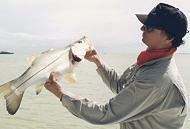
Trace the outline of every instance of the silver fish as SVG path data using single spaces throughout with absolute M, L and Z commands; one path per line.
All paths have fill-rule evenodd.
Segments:
M 76 78 L 74 73 L 73 72 L 74 67 L 80 62 L 83 60 L 86 53 L 90 48 L 91 50 L 91 44 L 90 40 L 86 37 L 84 35 L 84 37 L 70 45 L 62 49 L 51 49 L 41 53 L 40 55 L 35 58 L 31 58 L 28 60 L 32 60 L 31 65 L 21 76 L 0 86 L 0 94 L 3 95 L 6 100 L 6 104 L 7 110 L 9 114 L 13 115 L 16 113 L 20 106 L 23 95 L 25 91 L 28 87 L 36 85 L 36 94 L 40 93 L 45 82 L 48 78 L 50 73 L 54 72 L 57 77 L 59 78 L 63 77 L 66 80 L 70 82 L 76 82 Z

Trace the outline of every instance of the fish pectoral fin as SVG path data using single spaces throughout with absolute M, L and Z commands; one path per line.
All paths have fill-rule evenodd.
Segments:
M 4 97 L 6 100 L 6 107 L 9 114 L 14 115 L 16 113 L 20 106 L 21 102 L 24 92 L 22 92 L 22 93 L 18 95 L 14 92 L 13 92 L 9 94 Z
M 68 73 L 63 76 L 64 80 L 65 80 L 71 83 L 76 83 L 77 81 L 76 75 L 73 73 Z
M 27 57 L 27 61 L 30 66 L 36 58 L 36 56 L 32 55 L 31 55 Z
M 42 85 L 37 85 L 36 88 L 36 95 L 39 95 L 41 92 L 44 86 L 44 84 L 40 84 Z

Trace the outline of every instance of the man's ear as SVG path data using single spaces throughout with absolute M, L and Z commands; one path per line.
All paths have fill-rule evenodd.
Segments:
M 167 44 L 171 46 L 172 46 L 172 41 L 175 39 L 172 37 L 168 37 L 167 35 Z
M 174 39 L 173 37 L 167 37 L 167 41 L 168 39 L 171 43 Z

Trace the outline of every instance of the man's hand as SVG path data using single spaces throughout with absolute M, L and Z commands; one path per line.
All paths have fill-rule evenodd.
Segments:
M 63 89 L 62 88 L 58 83 L 56 77 L 54 73 L 51 73 L 48 80 L 46 81 L 45 85 L 44 85 L 46 89 L 53 93 L 55 95 L 60 99 L 63 94 Z
M 97 67 L 101 65 L 101 62 L 96 50 L 94 49 L 87 51 L 85 56 L 85 60 L 86 59 L 91 62 L 94 62 L 97 66 Z

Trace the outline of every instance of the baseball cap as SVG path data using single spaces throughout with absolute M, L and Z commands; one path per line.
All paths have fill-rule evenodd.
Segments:
M 157 28 L 163 30 L 167 33 L 176 38 L 181 38 L 185 36 L 188 31 L 187 28 L 188 24 L 187 19 L 184 13 L 177 8 L 168 4 L 163 3 L 159 3 L 157 6 L 152 9 L 148 15 L 144 14 L 136 14 L 137 17 L 140 22 L 145 25 L 150 27 Z

